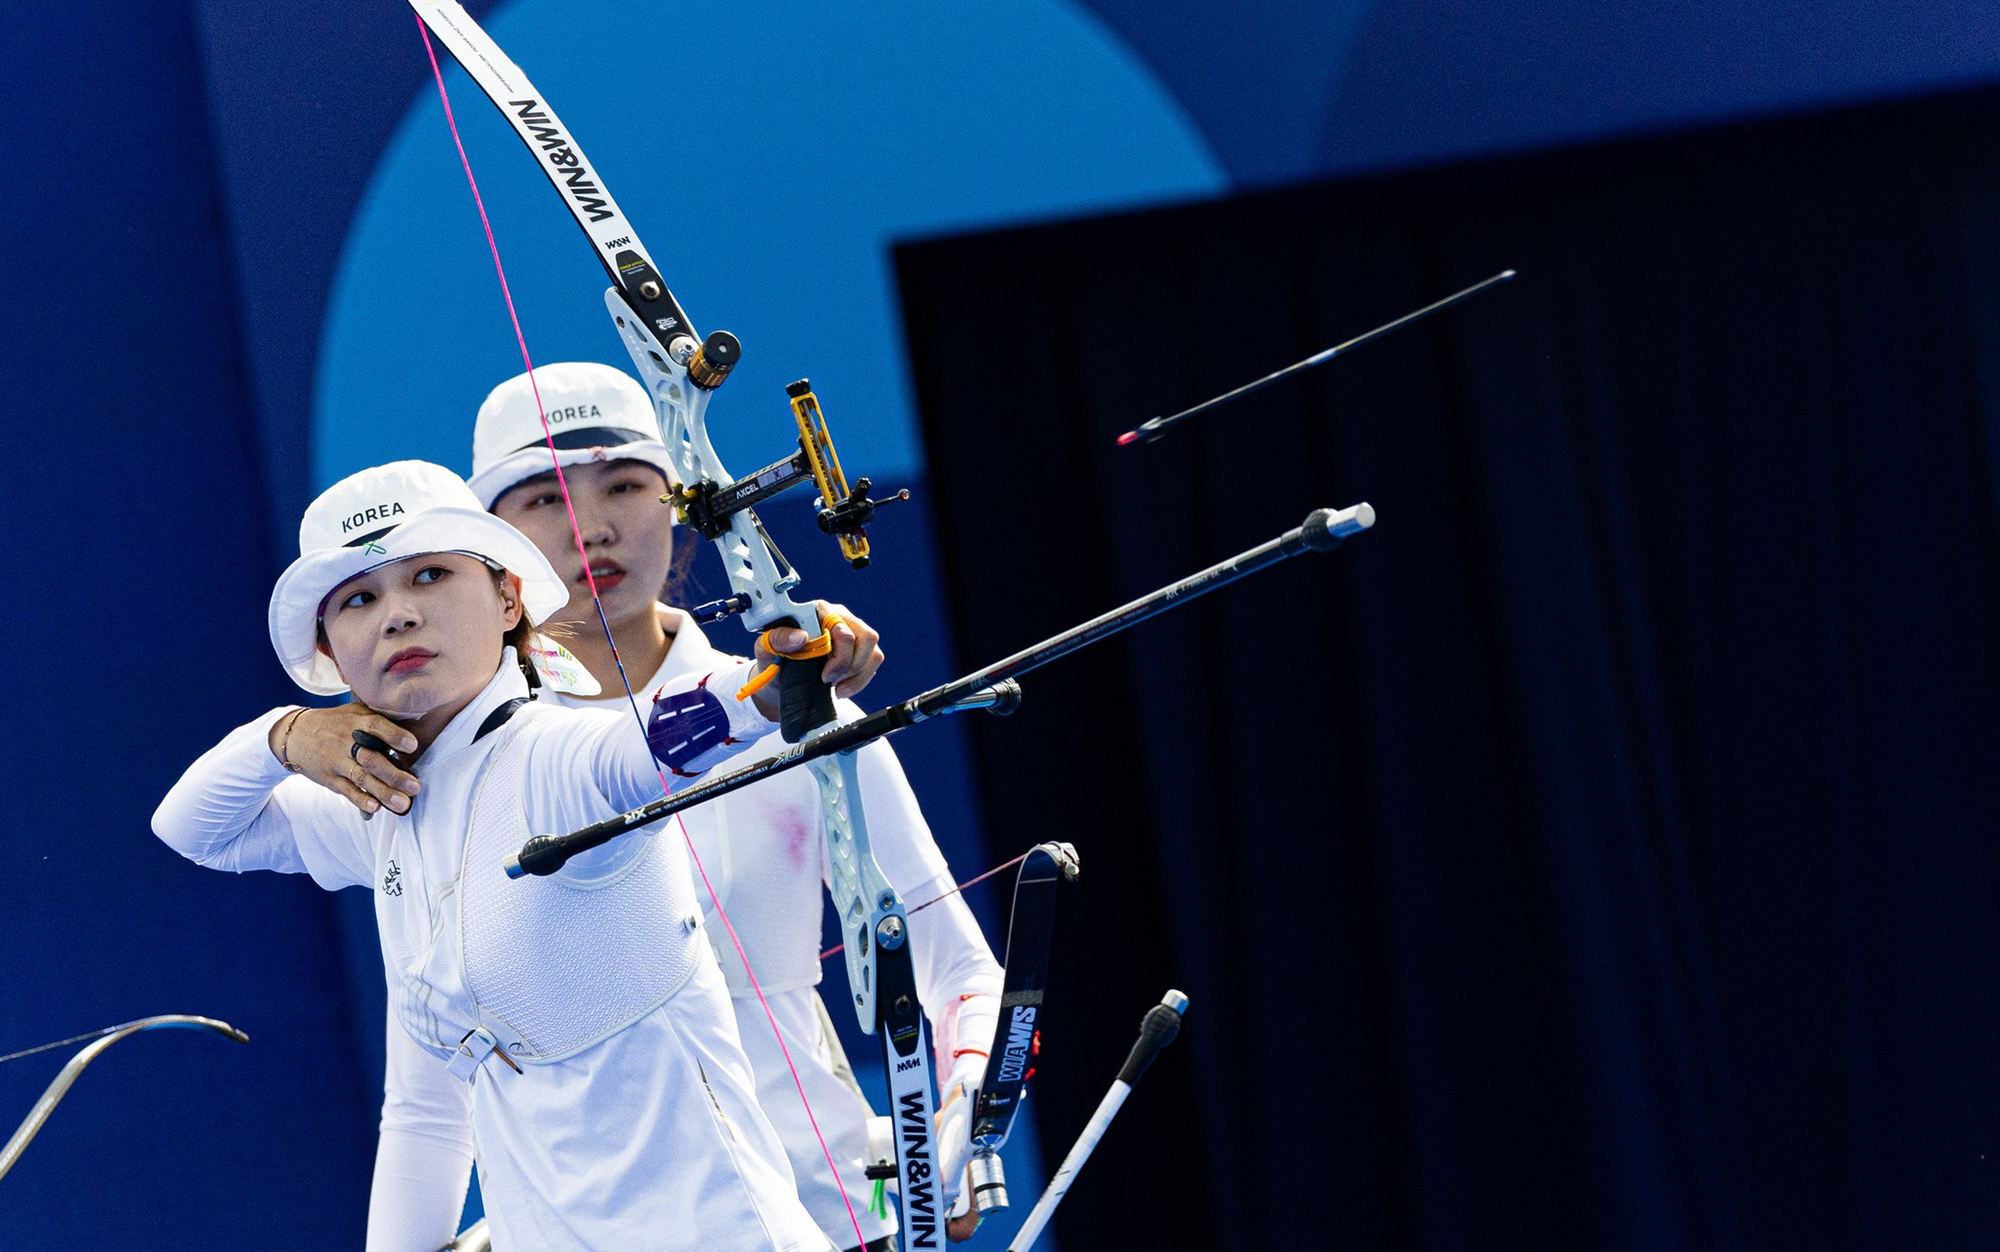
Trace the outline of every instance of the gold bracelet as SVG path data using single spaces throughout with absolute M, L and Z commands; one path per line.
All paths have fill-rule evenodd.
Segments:
M 288 773 L 302 773 L 302 767 L 289 761 L 288 756 L 289 736 L 298 717 L 306 710 L 302 707 L 287 715 L 287 722 L 281 737 L 278 759 Z

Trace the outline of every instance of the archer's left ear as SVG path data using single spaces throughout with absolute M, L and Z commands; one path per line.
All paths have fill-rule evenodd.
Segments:
M 345 683 L 345 677 L 341 670 L 338 658 L 334 656 L 329 644 L 322 633 L 315 645 L 316 651 L 324 655 L 334 664 L 336 671 Z
M 503 577 L 498 584 L 506 630 L 511 630 L 520 622 L 523 615 L 521 586 L 522 582 L 518 575 L 508 572 Z

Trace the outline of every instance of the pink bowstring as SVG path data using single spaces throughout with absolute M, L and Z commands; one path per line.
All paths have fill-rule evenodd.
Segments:
M 494 234 L 460 134 L 428 30 L 420 15 L 417 20 L 440 96 L 446 120 L 484 228 L 507 311 L 515 333 L 557 477 L 590 594 L 641 735 L 645 736 L 645 723 L 611 631 L 590 569 L 585 543 L 534 374 L 534 369 Z M 683 823 L 676 814 L 675 823 L 717 915 L 725 929 L 781 1051 L 820 1148 L 843 1199 L 859 1247 L 868 1243 L 838 1168 L 806 1094 L 802 1078 L 741 941 Z M 655 766 L 664 796 L 672 789 L 656 760 Z

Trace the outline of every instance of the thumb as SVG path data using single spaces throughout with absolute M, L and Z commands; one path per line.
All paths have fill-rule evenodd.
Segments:
M 766 636 L 770 648 L 777 653 L 789 653 L 797 650 L 805 645 L 809 639 L 803 630 L 793 627 L 775 627 Z

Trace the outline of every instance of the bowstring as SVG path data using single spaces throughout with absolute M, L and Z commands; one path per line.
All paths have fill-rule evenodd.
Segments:
M 103 1028 L 68 1038 L 54 1041 L 5 1055 L 0 1055 L 0 1063 L 12 1061 L 71 1044 L 94 1040 L 114 1033 L 133 1023 L 125 1023 Z
M 967 888 L 992 877 L 1015 865 L 1020 864 L 1036 850 L 1031 849 L 976 876 L 955 884 L 950 889 L 931 899 L 908 909 L 908 914 L 914 914 L 959 894 Z M 822 952 L 819 959 L 823 961 L 843 951 L 846 946 L 843 942 Z
M 476 205 L 533 394 L 593 604 L 642 739 L 647 739 L 645 722 L 611 630 L 589 564 L 585 543 L 534 374 L 534 368 L 485 206 L 461 138 L 428 29 L 419 15 L 417 21 L 438 89 L 446 120 Z M 699 873 L 716 915 L 722 922 L 786 1062 L 803 1107 L 847 1211 L 859 1247 L 869 1242 L 862 1230 L 846 1187 L 805 1091 L 801 1075 L 736 931 L 681 819 L 674 817 L 691 861 Z M 648 758 L 653 761 L 663 797 L 672 790 L 648 743 Z

